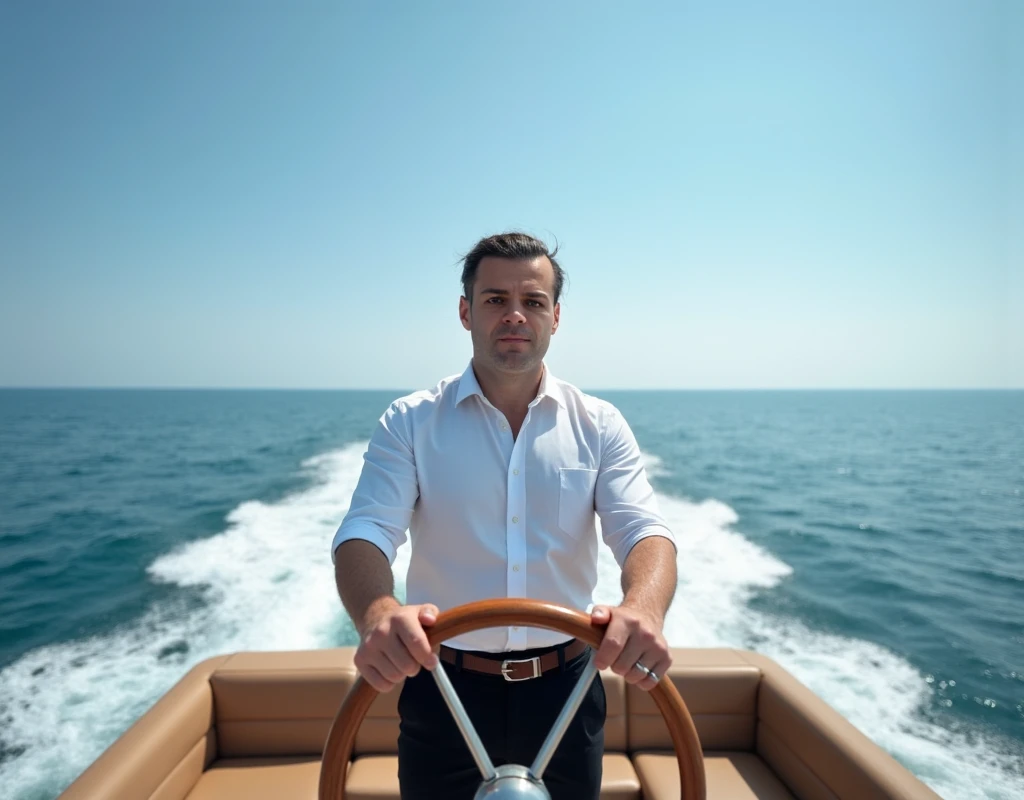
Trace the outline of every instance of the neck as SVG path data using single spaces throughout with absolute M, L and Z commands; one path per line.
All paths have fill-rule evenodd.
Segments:
M 527 414 L 529 405 L 537 396 L 544 373 L 544 368 L 541 364 L 535 371 L 519 374 L 509 374 L 481 368 L 476 359 L 473 359 L 473 369 L 484 395 L 491 404 L 504 414 L 516 432 Z

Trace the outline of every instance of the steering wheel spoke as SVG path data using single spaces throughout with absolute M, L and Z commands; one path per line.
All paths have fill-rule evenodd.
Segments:
M 485 781 L 497 778 L 497 772 L 478 735 L 442 664 L 438 663 L 432 673 L 444 699 Z
M 540 780 L 569 725 L 583 701 L 585 695 L 597 674 L 597 670 L 593 652 L 590 652 L 584 671 L 555 721 L 529 770 L 530 774 L 536 779 Z

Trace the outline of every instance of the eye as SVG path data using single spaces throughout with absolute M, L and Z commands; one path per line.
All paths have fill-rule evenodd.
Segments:
M 527 304 L 536 307 L 543 307 L 543 303 L 539 301 L 535 300 L 529 300 L 528 299 Z
M 491 304 L 495 304 L 502 303 L 504 299 L 499 296 L 493 296 L 484 302 Z

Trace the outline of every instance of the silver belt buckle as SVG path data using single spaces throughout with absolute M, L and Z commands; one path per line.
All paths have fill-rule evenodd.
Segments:
M 509 682 L 518 682 L 539 677 L 542 673 L 540 667 L 540 657 L 532 657 L 534 658 L 516 660 L 514 659 L 503 660 L 501 666 L 501 673 L 504 679 Z M 510 677 L 511 665 L 521 663 L 533 663 L 533 674 L 522 678 L 516 678 Z

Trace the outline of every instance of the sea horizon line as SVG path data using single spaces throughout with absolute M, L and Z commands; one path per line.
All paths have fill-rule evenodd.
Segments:
M 77 391 L 100 392 L 106 391 L 157 392 L 385 392 L 411 393 L 419 389 L 387 387 L 329 387 L 247 386 L 135 385 L 51 385 L 36 386 L 28 385 L 0 385 L 0 391 Z M 611 386 L 607 387 L 579 387 L 586 393 L 603 392 L 692 392 L 696 393 L 725 392 L 821 392 L 1017 392 L 1024 391 L 1024 386 L 938 386 L 916 387 L 880 386 L 817 387 L 812 386 L 776 387 L 634 387 Z

